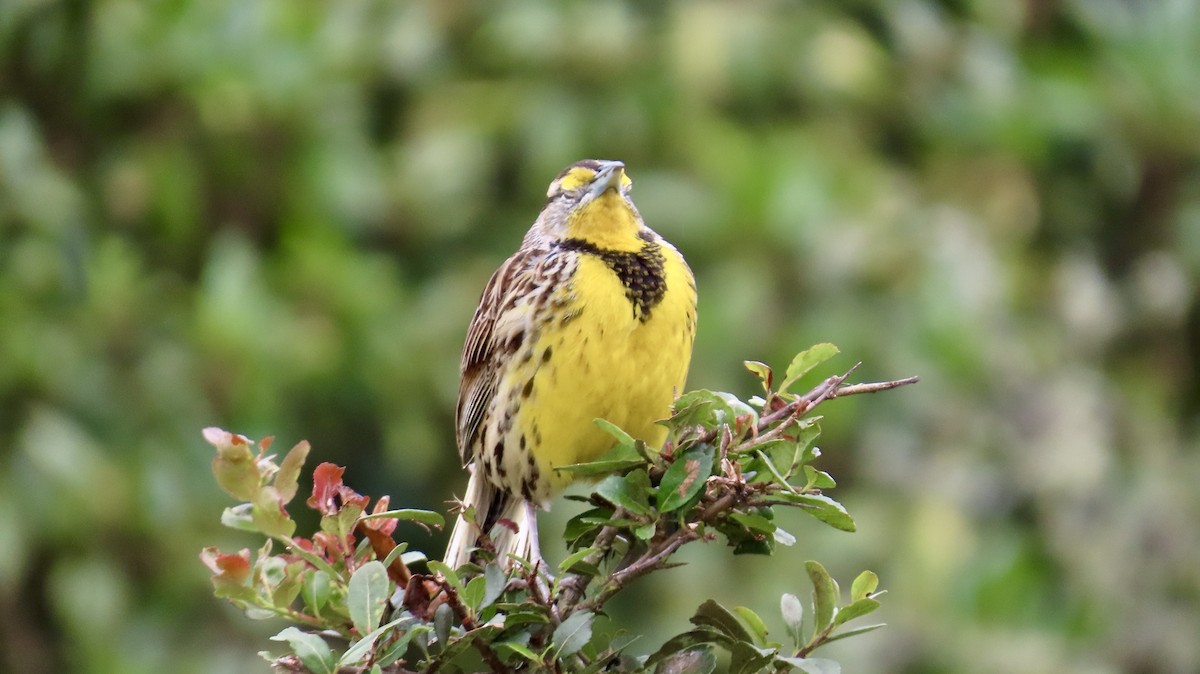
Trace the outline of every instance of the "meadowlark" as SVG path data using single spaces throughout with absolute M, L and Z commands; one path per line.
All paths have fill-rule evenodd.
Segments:
M 584 160 L 567 167 L 549 185 L 546 204 L 516 252 L 491 276 L 471 322 L 464 347 L 456 417 L 457 445 L 470 478 L 462 506 L 474 509 L 474 520 L 458 516 L 444 561 L 451 569 L 466 563 L 486 533 L 500 561 L 509 566 L 511 554 L 536 562 L 540 560 L 535 512 L 572 481 L 571 475 L 555 468 L 596 459 L 615 444 L 613 438 L 593 423 L 596 418 L 606 419 L 655 448 L 665 440 L 666 429 L 655 422 L 667 416 L 676 391 L 683 389 L 696 329 L 696 287 L 692 273 L 679 252 L 644 223 L 630 196 L 632 184 L 621 161 Z

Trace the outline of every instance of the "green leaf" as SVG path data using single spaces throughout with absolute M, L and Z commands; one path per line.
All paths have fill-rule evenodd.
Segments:
M 789 491 L 795 491 L 795 490 L 784 475 L 780 472 L 772 460 L 765 454 L 761 451 L 757 450 L 755 452 L 756 457 L 775 479 L 775 483 Z
M 394 562 L 396 558 L 401 557 L 406 551 L 408 546 L 408 542 L 401 542 L 394 547 L 388 554 L 382 562 L 387 569 Z
M 773 554 L 775 549 L 773 539 L 748 538 L 737 543 L 733 551 L 733 555 L 762 555 L 769 556 Z
M 232 496 L 243 501 L 252 501 L 261 486 L 262 478 L 257 462 L 251 451 L 250 444 L 243 436 L 231 434 L 216 428 L 205 428 L 204 433 L 205 439 L 216 447 L 217 453 L 212 462 L 212 470 L 219 486 Z
M 520 657 L 531 664 L 540 665 L 542 664 L 541 656 L 535 652 L 526 645 L 518 642 L 508 641 L 493 644 L 493 649 L 501 653 L 508 651 Z
M 449 662 L 470 649 L 472 644 L 476 642 L 490 643 L 503 630 L 500 626 L 492 624 L 486 624 L 449 640 L 439 652 L 438 658 L 443 661 Z M 435 628 L 437 615 L 435 612 Z
M 619 443 L 601 458 L 613 459 L 636 458 L 640 458 L 634 449 L 636 443 L 636 439 L 616 425 L 602 418 L 594 418 L 593 423 L 616 439 Z
M 376 641 L 380 636 L 394 628 L 403 621 L 412 620 L 412 617 L 403 617 L 389 622 L 370 632 L 351 645 L 338 661 L 339 666 L 348 666 L 356 664 L 366 657 Z
M 321 530 L 331 533 L 339 538 L 347 536 L 351 533 L 363 511 L 361 506 L 351 503 L 345 503 L 336 514 L 323 516 L 320 521 Z
M 646 465 L 646 463 L 642 458 L 635 459 L 613 460 L 609 461 L 601 460 L 593 462 L 555 466 L 554 471 L 568 472 L 579 478 L 592 478 L 614 474 L 619 474 Z
M 282 556 L 272 556 L 261 560 L 257 566 L 257 570 L 262 581 L 272 593 L 286 578 L 286 572 L 287 562 Z
M 428 569 L 434 573 L 443 577 L 450 586 L 460 592 L 463 590 L 463 584 L 456 572 L 441 561 L 433 560 L 429 560 L 427 564 Z
M 252 511 L 253 505 L 250 503 L 243 503 L 238 505 L 225 508 L 222 513 L 220 520 L 223 526 L 235 529 L 257 533 L 260 532 L 253 520 Z
M 299 475 L 310 450 L 310 444 L 306 441 L 301 441 L 292 447 L 281 463 L 275 476 L 273 484 L 277 491 L 283 504 L 290 502 L 297 492 Z
M 809 494 L 785 492 L 781 491 L 772 495 L 773 498 L 799 505 L 803 511 L 840 530 L 850 532 L 855 532 L 856 528 L 854 521 L 841 504 L 825 495 L 821 494 Z
M 754 408 L 733 394 L 726 392 L 716 392 L 715 395 L 723 402 L 723 406 L 718 407 L 718 415 L 717 419 L 718 423 L 726 423 L 733 426 L 737 417 L 747 416 L 751 418 L 752 424 L 756 424 L 758 420 L 758 413 Z
M 611 519 L 614 511 L 610 508 L 594 508 L 579 514 L 569 520 L 564 529 L 563 538 L 574 547 L 582 539 L 586 538 L 589 533 L 598 533 L 601 527 Z
M 258 530 L 269 537 L 290 538 L 295 530 L 296 524 L 288 515 L 281 505 L 278 492 L 274 487 L 263 486 L 253 496 L 251 513 L 254 525 Z
M 802 632 L 804 611 L 802 603 L 797 596 L 789 593 L 784 593 L 781 598 L 781 613 L 785 624 L 794 643 L 799 646 L 803 639 Z
M 770 367 L 763 363 L 758 361 L 747 360 L 743 363 L 747 370 L 759 378 L 762 384 L 764 391 L 770 391 L 772 385 L 773 373 Z
M 606 420 L 597 418 L 594 423 L 617 440 L 617 444 L 593 461 L 555 467 L 556 471 L 570 472 L 577 477 L 596 477 L 617 473 L 622 473 L 646 464 L 646 460 L 638 450 L 638 441 L 614 424 Z
M 287 547 L 289 553 L 302 559 L 314 567 L 323 571 L 328 574 L 331 578 L 340 578 L 341 574 L 327 561 L 322 557 L 306 550 L 289 538 L 282 541 Z
M 707 626 L 702 626 L 697 629 L 677 635 L 669 639 L 654 653 L 648 657 L 644 664 L 647 668 L 666 660 L 676 653 L 701 645 L 724 643 L 729 641 L 729 637 Z
M 679 455 L 664 474 L 659 489 L 660 511 L 666 513 L 679 509 L 688 504 L 700 493 L 712 472 L 714 453 L 714 449 L 711 445 L 703 444 L 694 447 Z
M 759 674 L 777 655 L 777 649 L 760 647 L 747 642 L 734 642 L 729 645 L 730 656 L 729 674 Z
M 331 594 L 331 578 L 325 571 L 317 569 L 307 575 L 304 580 L 301 592 L 305 606 L 314 616 L 319 616 L 321 610 L 327 602 Z
M 777 657 L 776 662 L 784 663 L 788 664 L 806 674 L 841 674 L 841 665 L 833 660 L 818 658 L 809 658 Z
M 821 434 L 819 420 L 823 417 L 817 416 L 800 420 L 798 427 L 792 430 L 791 434 L 795 439 L 795 443 L 798 450 L 796 461 L 800 464 L 806 464 L 816 459 L 820 454 L 820 450 L 812 445 Z
M 405 521 L 411 521 L 426 525 L 437 527 L 443 527 L 445 522 L 444 517 L 440 514 L 432 511 L 416 509 L 396 509 L 363 516 L 361 520 L 382 519 L 393 519 Z
M 776 527 L 774 522 L 754 512 L 732 512 L 727 516 L 731 519 L 749 529 L 765 536 L 774 535 Z
M 306 668 L 315 674 L 334 674 L 337 669 L 337 662 L 330 648 L 322 638 L 314 634 L 306 633 L 295 627 L 287 627 L 270 639 L 287 642 L 295 655 L 299 658 Z
M 880 606 L 880 602 L 875 599 L 864 597 L 853 602 L 837 611 L 833 621 L 834 625 L 840 625 L 873 612 Z
M 828 360 L 839 353 L 839 349 L 831 343 L 820 343 L 796 355 L 787 368 L 785 378 L 780 387 L 780 392 L 785 392 L 795 383 L 815 367 Z
M 510 629 L 525 625 L 539 625 L 548 624 L 550 620 L 546 613 L 540 610 L 528 608 L 528 604 L 501 603 L 496 605 L 498 611 L 505 615 L 504 627 Z
M 827 489 L 836 487 L 836 482 L 828 473 L 816 469 L 809 465 L 803 466 L 807 481 L 806 489 L 810 488 Z
M 360 635 L 364 635 L 374 630 L 379 624 L 383 616 L 388 595 L 388 581 L 386 569 L 381 562 L 374 560 L 363 565 L 352 575 L 348 584 L 347 597 L 347 605 L 351 620 Z
M 432 632 L 432 627 L 427 624 L 416 624 L 403 632 L 394 642 L 390 643 L 376 659 L 377 664 L 385 667 L 404 657 L 412 640 L 419 637 L 427 638 L 428 634 Z
M 710 674 L 716 670 L 717 659 L 710 645 L 701 645 L 677 652 L 662 660 L 655 669 L 655 674 Z
M 479 575 L 471 579 L 466 585 L 461 595 L 461 599 L 464 605 L 476 613 L 481 607 L 486 588 L 486 577 Z
M 886 623 L 880 623 L 839 631 L 825 640 L 826 644 L 839 640 L 873 631 L 886 626 Z
M 575 567 L 579 566 L 581 561 L 590 555 L 600 550 L 594 547 L 588 547 L 580 550 L 570 555 L 559 564 L 559 570 L 563 572 L 578 572 Z M 589 565 L 582 565 L 588 567 L 588 571 L 592 570 L 596 567 Z M 594 575 L 589 572 L 584 575 Z
M 684 393 L 673 403 L 673 413 L 667 423 L 673 428 L 681 428 L 696 425 L 710 427 L 716 425 L 716 420 L 714 408 L 724 404 L 723 400 L 711 391 L 701 389 Z
M 568 657 L 578 652 L 590 641 L 592 634 L 592 623 L 595 615 L 589 611 L 579 611 L 572 614 L 554 630 L 551 640 L 556 648 L 557 658 Z
M 789 480 L 798 462 L 801 450 L 796 442 L 788 439 L 777 439 L 755 446 L 755 455 L 765 464 L 761 467 L 767 469 L 776 482 L 780 483 L 791 489 Z M 756 466 L 753 470 L 762 470 Z
M 434 633 L 441 650 L 444 652 L 449 645 L 449 640 L 453 617 L 453 611 L 448 603 L 444 603 L 435 608 L 434 617 Z
M 487 564 L 484 569 L 485 589 L 483 600 L 480 605 L 481 609 L 489 606 L 497 600 L 502 594 L 508 583 L 508 578 L 500 566 L 493 562 Z
M 616 506 L 624 507 L 629 513 L 637 515 L 648 515 L 652 512 L 649 503 L 650 480 L 645 470 L 631 472 L 624 476 L 612 475 L 606 478 L 598 484 L 594 491 L 606 501 Z
M 754 470 L 767 469 L 776 482 L 787 483 L 790 490 L 790 480 L 799 466 L 815 458 L 810 446 L 820 433 L 820 427 L 816 418 L 805 418 L 790 424 L 786 434 L 793 439 L 781 438 L 752 446 L 755 450 L 765 455 L 766 459 L 758 458 L 764 465 L 760 468 L 756 466 Z M 756 477 L 755 481 L 765 481 L 766 476 Z
M 297 560 L 286 565 L 284 576 L 271 593 L 271 598 L 274 605 L 278 607 L 289 607 L 301 593 L 304 579 L 308 566 L 305 562 Z
M 754 636 L 750 628 L 734 613 L 712 600 L 706 600 L 698 609 L 690 621 L 698 626 L 709 626 L 730 637 L 735 641 L 748 642 L 754 642 Z
M 746 607 L 741 606 L 733 608 L 733 611 L 751 631 L 755 638 L 755 644 L 760 646 L 765 644 L 768 631 L 766 625 L 758 615 L 752 610 Z
M 877 590 L 879 581 L 877 576 L 873 571 L 865 570 L 856 577 L 851 586 L 851 600 L 854 602 L 867 597 Z
M 821 564 L 816 561 L 810 560 L 804 563 L 814 589 L 813 594 L 814 631 L 818 632 L 824 629 L 832 620 L 837 599 L 837 588 L 836 583 Z

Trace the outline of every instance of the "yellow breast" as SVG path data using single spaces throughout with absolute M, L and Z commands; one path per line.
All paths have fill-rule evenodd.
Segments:
M 518 425 L 536 462 L 547 492 L 538 494 L 537 501 L 547 498 L 571 481 L 569 474 L 555 472 L 554 467 L 593 460 L 612 446 L 614 440 L 593 423 L 594 418 L 605 418 L 655 448 L 664 441 L 666 429 L 655 422 L 666 417 L 676 392 L 682 390 L 688 369 L 695 332 L 696 295 L 693 277 L 677 250 L 660 240 L 665 291 L 645 313 L 640 312 L 612 265 L 598 254 L 580 253 L 571 283 L 561 291 L 568 294 L 563 313 L 541 330 L 533 353 L 539 359 L 531 393 L 518 414 Z

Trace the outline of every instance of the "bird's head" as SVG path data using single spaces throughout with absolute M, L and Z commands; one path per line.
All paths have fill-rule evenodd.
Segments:
M 619 161 L 586 159 L 575 163 L 563 170 L 551 183 L 547 192 L 547 202 L 536 226 L 553 239 L 581 239 L 608 249 L 635 249 L 643 243 L 636 237 L 643 225 L 639 214 L 630 197 L 632 182 L 626 173 L 624 163 Z

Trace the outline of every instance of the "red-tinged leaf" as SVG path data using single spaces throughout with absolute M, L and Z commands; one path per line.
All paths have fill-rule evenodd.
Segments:
M 308 506 L 322 513 L 322 529 L 335 532 L 339 535 L 346 535 L 352 530 L 358 518 L 366 508 L 369 502 L 369 497 L 359 494 L 342 483 L 342 478 L 345 468 L 331 463 L 321 463 L 314 472 L 314 483 L 313 494 L 307 501 Z
M 312 540 L 297 536 L 292 538 L 292 541 L 295 547 L 310 553 L 319 554 L 319 553 L 313 540 Z
M 251 573 L 250 550 L 244 549 L 238 554 L 231 554 L 221 553 L 216 547 L 208 547 L 203 550 L 200 555 L 201 560 L 214 572 L 211 578 L 216 596 L 231 599 L 251 599 L 254 595 L 254 590 L 247 584 Z
M 386 518 L 377 518 L 373 519 L 365 519 L 361 520 L 363 526 L 368 528 L 390 536 L 394 531 L 398 523 L 398 519 Z M 390 501 L 390 496 L 385 495 L 379 498 L 371 514 L 379 514 L 387 511 Z
M 273 443 L 275 436 L 268 436 L 260 440 L 258 444 L 261 452 L 267 452 Z
M 243 446 L 248 450 L 250 445 L 253 444 L 247 437 L 239 434 L 234 434 L 217 427 L 207 427 L 202 430 L 203 436 L 208 442 L 216 447 L 219 451 L 223 451 L 228 448 Z
M 324 515 L 335 515 L 340 509 L 340 505 L 336 498 L 340 493 L 342 486 L 342 476 L 346 468 L 327 462 L 323 462 L 314 470 L 314 483 L 312 496 L 306 501 L 307 505 Z
M 746 360 L 744 365 L 749 371 L 759 378 L 763 385 L 764 391 L 770 391 L 773 383 L 773 373 L 770 367 L 763 363 L 758 361 Z
M 218 576 L 234 582 L 242 583 L 249 577 L 251 568 L 250 553 L 249 549 L 243 549 L 237 554 L 222 553 L 215 547 L 206 547 L 200 554 L 201 560 Z
M 319 531 L 313 535 L 312 539 L 318 551 L 327 561 L 334 561 L 338 558 L 344 556 L 350 549 L 351 543 L 346 536 L 341 536 L 329 531 Z

